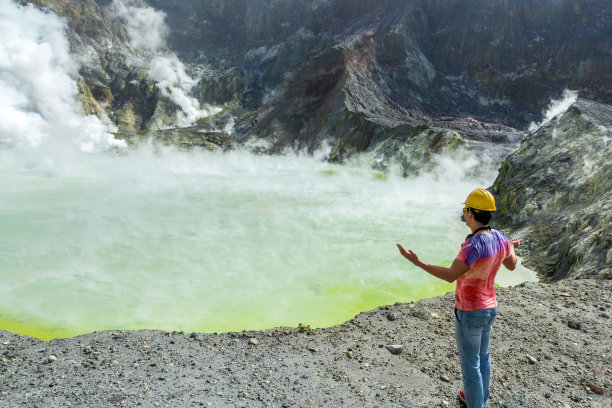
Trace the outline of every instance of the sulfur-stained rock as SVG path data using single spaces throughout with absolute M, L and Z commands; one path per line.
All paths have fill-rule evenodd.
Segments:
M 610 278 L 611 263 L 608 254 L 612 245 L 612 145 L 612 106 L 579 99 L 568 110 L 540 128 L 525 139 L 517 150 L 504 161 L 492 190 L 497 196 L 499 218 L 495 219 L 499 226 L 507 229 L 514 235 L 526 240 L 522 254 L 527 265 L 538 271 L 545 280 L 586 277 Z

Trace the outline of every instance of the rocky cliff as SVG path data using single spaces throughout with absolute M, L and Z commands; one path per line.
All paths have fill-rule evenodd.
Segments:
M 509 229 L 513 236 L 523 237 L 526 241 L 522 253 L 528 265 L 539 272 L 546 280 L 557 280 L 563 278 L 593 277 L 611 279 L 612 272 L 612 106 L 579 99 L 569 110 L 555 118 L 524 139 L 518 150 L 506 158 L 501 167 L 499 175 L 494 184 L 493 191 L 497 196 L 500 226 Z
M 80 91 L 87 113 L 106 113 L 119 128 L 119 137 L 143 136 L 153 130 L 185 145 L 229 147 L 232 143 L 256 139 L 263 150 L 304 149 L 311 152 L 324 145 L 331 146 L 330 160 L 341 162 L 358 152 L 369 152 L 382 169 L 391 161 L 399 162 L 408 175 L 433 152 L 492 143 L 515 145 L 524 135 L 513 129 L 524 129 L 528 123 L 538 119 L 543 106 L 565 88 L 578 89 L 581 96 L 610 104 L 612 93 L 609 68 L 612 64 L 612 9 L 606 1 L 582 0 L 552 0 L 534 3 L 526 0 L 433 1 L 317 0 L 184 0 L 180 1 L 32 0 L 37 5 L 67 18 L 73 52 L 87 58 L 81 69 Z M 184 65 L 183 82 L 193 82 L 180 88 L 199 103 L 217 106 L 220 110 L 197 121 L 179 120 L 186 109 L 172 94 L 180 78 L 169 85 L 150 71 L 161 55 L 166 63 L 174 58 Z M 133 34 L 146 17 L 159 23 L 148 27 L 145 40 Z M 412 149 L 429 153 L 412 155 Z M 409 147 L 398 152 L 399 145 Z

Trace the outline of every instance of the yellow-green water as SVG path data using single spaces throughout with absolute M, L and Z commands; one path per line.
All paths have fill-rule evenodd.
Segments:
M 462 199 L 479 181 L 448 173 L 409 180 L 356 167 L 340 167 L 297 156 L 268 157 L 239 153 L 224 154 L 163 152 L 155 154 L 146 149 L 118 153 L 99 153 L 73 157 L 71 161 L 15 161 L 14 152 L 3 150 L 0 168 L 0 223 L 2 230 L 0 245 L 0 328 L 46 339 L 109 329 L 155 329 L 216 332 L 308 324 L 315 328 L 337 324 L 378 306 L 443 294 L 455 288 L 412 266 L 400 256 L 394 243 L 401 242 L 429 262 L 449 265 L 468 231 L 459 218 Z M 520 280 L 534 278 L 527 272 L 507 278 Z

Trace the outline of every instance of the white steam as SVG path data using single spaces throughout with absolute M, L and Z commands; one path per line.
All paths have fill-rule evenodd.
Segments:
M 69 53 L 69 45 L 65 35 L 66 23 L 54 14 L 42 12 L 32 6 L 20 6 L 9 0 L 0 0 L 0 84 L 0 144 L 34 146 L 60 138 L 75 143 L 83 150 L 88 152 L 105 149 L 115 146 L 123 146 L 123 142 L 115 140 L 110 133 L 114 128 L 107 119 L 102 120 L 95 116 L 85 116 L 82 107 L 76 98 L 78 87 L 74 78 L 78 75 L 79 66 Z
M 163 95 L 171 100 L 181 108 L 182 112 L 177 112 L 176 123 L 179 127 L 187 127 L 193 124 L 197 119 L 211 115 L 219 112 L 223 109 L 211 107 L 202 108 L 196 99 L 188 95 L 188 94 L 197 82 L 186 74 L 184 66 L 175 54 L 171 54 L 168 56 L 158 56 L 153 59 L 149 73 L 149 77 L 158 83 L 156 85 Z M 162 127 L 161 123 L 158 127 Z
M 165 22 L 166 13 L 154 9 L 148 6 L 141 1 L 131 0 L 114 0 L 110 7 L 112 14 L 123 19 L 126 27 L 128 37 L 131 45 L 137 48 L 144 49 L 154 52 L 159 50 L 165 46 L 165 37 L 169 30 Z
M 189 127 L 198 119 L 218 113 L 221 109 L 208 106 L 202 107 L 196 98 L 189 95 L 197 81 L 188 75 L 183 64 L 175 54 L 164 50 L 166 46 L 165 39 L 169 29 L 165 22 L 166 13 L 154 9 L 140 1 L 134 0 L 114 0 L 110 7 L 111 14 L 121 19 L 125 23 L 130 43 L 134 47 L 151 52 L 153 56 L 148 73 L 149 78 L 155 81 L 162 95 L 176 104 L 182 110 L 177 112 L 175 125 L 181 127 Z M 156 128 L 162 128 L 166 126 L 162 123 L 157 123 Z
M 575 103 L 578 97 L 578 92 L 565 89 L 563 92 L 563 97 L 559 100 L 552 100 L 544 114 L 544 118 L 543 121 L 537 124 L 533 122 L 530 125 L 528 129 L 531 133 L 535 131 L 545 124 L 549 122 L 554 118 L 559 115 L 565 112 L 571 105 Z

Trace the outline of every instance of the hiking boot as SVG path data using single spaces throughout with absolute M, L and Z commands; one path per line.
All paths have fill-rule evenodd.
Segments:
M 465 397 L 464 390 L 461 390 L 459 394 L 459 398 L 465 405 L 466 403 Z

